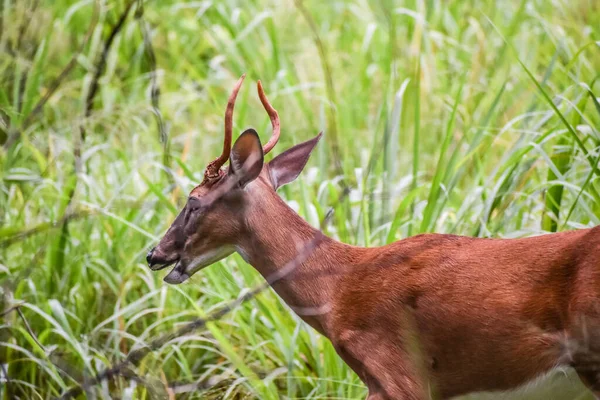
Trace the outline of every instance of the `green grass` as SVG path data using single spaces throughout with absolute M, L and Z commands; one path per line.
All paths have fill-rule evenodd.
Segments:
M 282 119 L 282 137 L 274 154 L 323 130 L 326 135 L 300 179 L 280 192 L 310 223 L 317 225 L 332 204 L 336 211 L 325 232 L 347 243 L 376 246 L 425 231 L 499 237 L 516 237 L 597 225 L 600 220 L 599 148 L 600 140 L 600 4 L 593 0 L 465 1 L 461 0 L 353 1 L 144 1 L 142 14 L 136 2 L 112 44 L 86 118 L 86 102 L 104 43 L 126 6 L 124 1 L 4 0 L 0 3 L 0 174 L 0 311 L 21 304 L 19 309 L 3 315 L 0 324 L 0 360 L 11 381 L 0 383 L 1 398 L 45 399 L 60 395 L 78 382 L 123 359 L 131 349 L 212 310 L 262 281 L 258 274 L 236 254 L 203 271 L 179 288 L 162 283 L 163 273 L 150 273 L 143 256 L 171 223 L 189 190 L 201 180 L 204 166 L 219 154 L 225 101 L 234 82 L 243 73 L 249 74 L 236 105 L 235 130 L 254 126 L 265 140 L 270 133 L 269 121 L 258 100 L 253 82 L 259 78 Z M 206 328 L 174 340 L 146 358 L 135 372 L 142 379 L 116 379 L 92 389 L 97 396 L 148 399 L 167 395 L 165 386 L 195 384 L 205 389 L 189 395 L 198 398 L 362 398 L 366 393 L 364 386 L 336 355 L 331 345 L 292 314 L 273 292 L 265 292 Z M 576 378 L 552 380 L 531 391 L 505 398 L 550 399 L 588 398 Z M 151 97 L 154 69 L 151 52 L 155 55 L 159 99 Z M 346 201 L 335 203 L 346 183 L 353 189 Z M 54 91 L 53 84 L 70 62 L 74 63 Z M 51 96 L 39 111 L 35 108 L 48 92 Z M 169 141 L 161 140 L 161 123 Z

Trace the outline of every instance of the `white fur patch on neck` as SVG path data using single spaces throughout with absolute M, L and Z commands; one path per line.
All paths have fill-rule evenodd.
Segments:
M 231 246 L 223 246 L 206 252 L 193 259 L 191 263 L 186 267 L 186 271 L 190 276 L 194 273 L 201 269 L 218 261 L 226 257 L 232 253 L 235 249 Z

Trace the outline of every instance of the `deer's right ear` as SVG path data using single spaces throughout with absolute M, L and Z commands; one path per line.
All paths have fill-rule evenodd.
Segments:
M 304 168 L 309 158 L 312 151 L 322 136 L 322 131 L 316 137 L 291 148 L 282 153 L 269 162 L 268 167 L 271 182 L 275 190 L 282 186 L 295 180 L 300 173 Z
M 263 167 L 264 160 L 263 149 L 257 132 L 253 129 L 246 129 L 238 138 L 234 144 L 230 154 L 230 162 L 229 173 L 237 179 L 240 186 L 243 187 L 258 177 Z

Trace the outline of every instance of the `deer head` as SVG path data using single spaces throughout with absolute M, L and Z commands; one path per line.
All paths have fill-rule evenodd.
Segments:
M 264 157 L 278 142 L 280 134 L 280 125 L 278 113 L 270 104 L 259 80 L 257 84 L 259 97 L 271 120 L 273 133 L 266 145 L 262 146 L 257 132 L 253 129 L 248 129 L 243 132 L 232 146 L 232 120 L 235 101 L 245 76 L 244 74 L 236 84 L 228 100 L 225 115 L 224 143 L 222 154 L 207 165 L 203 181 L 191 191 L 186 204 L 157 246 L 149 251 L 146 258 L 149 266 L 152 270 L 159 270 L 175 264 L 172 271 L 164 278 L 165 282 L 173 284 L 182 283 L 199 270 L 224 258 L 236 251 L 240 236 L 252 234 L 252 226 L 248 226 L 248 221 L 256 220 L 256 213 L 260 212 L 256 202 L 264 202 L 277 195 L 275 191 L 281 186 L 294 180 L 306 165 L 311 152 L 320 138 L 321 134 L 308 141 L 293 147 L 276 157 L 269 164 L 264 164 Z M 228 159 L 230 166 L 222 168 Z

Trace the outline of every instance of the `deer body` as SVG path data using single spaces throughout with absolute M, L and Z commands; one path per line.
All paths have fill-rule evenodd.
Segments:
M 422 399 L 432 390 L 442 399 L 477 391 L 502 391 L 516 388 L 560 365 L 573 365 L 580 374 L 592 373 L 585 380 L 594 386 L 597 381 L 594 371 L 600 364 L 592 365 L 584 359 L 595 339 L 589 330 L 598 322 L 597 298 L 600 291 L 599 258 L 580 252 L 584 249 L 599 248 L 600 229 L 592 229 L 524 239 L 503 240 L 479 239 L 448 235 L 421 235 L 378 249 L 368 249 L 356 270 L 364 269 L 341 278 L 334 304 L 332 327 L 342 349 L 351 357 L 359 361 L 367 382 L 371 379 L 381 383 L 380 394 L 372 398 L 393 398 Z
M 295 179 L 305 165 L 320 136 L 292 148 L 265 164 L 257 133 L 250 130 L 242 134 L 231 150 L 229 170 L 210 164 L 204 182 L 192 191 L 188 203 L 159 244 L 147 255 L 151 268 L 159 269 L 176 264 L 165 280 L 170 283 L 180 283 L 202 268 L 237 251 L 267 279 L 280 275 L 271 285 L 281 298 L 306 322 L 331 340 L 338 353 L 369 388 L 369 400 L 445 398 L 478 391 L 502 391 L 515 388 L 558 366 L 571 365 L 591 390 L 600 390 L 600 357 L 593 357 L 600 348 L 600 308 L 597 303 L 600 292 L 600 227 L 521 239 L 486 239 L 436 234 L 419 235 L 377 248 L 364 248 L 347 245 L 326 237 L 299 217 L 276 193 L 277 188 Z M 274 137 L 279 136 L 279 120 L 259 86 L 259 93 L 273 123 Z M 227 148 L 228 123 L 235 99 L 233 94 L 226 116 L 226 136 L 224 154 L 230 152 Z M 300 262 L 291 270 L 281 274 L 283 267 L 299 257 Z M 302 249 L 314 242 L 314 246 L 304 255 Z

